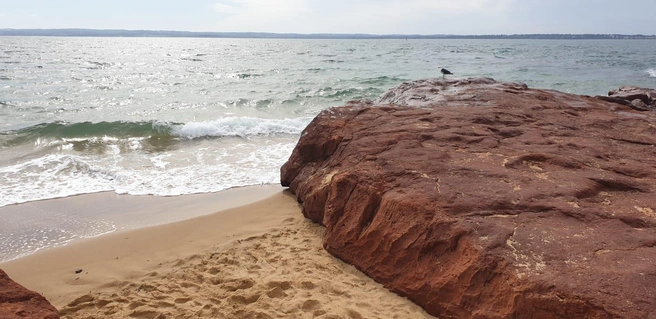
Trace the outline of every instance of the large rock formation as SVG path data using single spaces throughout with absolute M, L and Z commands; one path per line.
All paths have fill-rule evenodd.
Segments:
M 5 319 L 16 319 L 20 318 L 41 319 L 58 319 L 60 317 L 57 311 L 44 297 L 37 293 L 29 290 L 11 280 L 5 272 L 0 269 L 0 318 Z
M 399 294 L 404 295 L 441 318 L 656 318 L 656 197 L 653 192 L 656 184 L 656 113 L 637 111 L 630 107 L 590 97 L 527 88 L 524 84 L 500 83 L 490 79 L 445 80 L 431 79 L 402 84 L 374 102 L 354 102 L 321 112 L 304 131 L 292 155 L 281 171 L 281 182 L 297 195 L 305 216 L 327 227 L 323 246 L 330 253 L 351 264 Z

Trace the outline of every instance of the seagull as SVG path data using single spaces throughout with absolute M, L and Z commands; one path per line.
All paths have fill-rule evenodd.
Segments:
M 440 72 L 443 74 L 443 77 L 444 79 L 445 75 L 453 75 L 453 73 L 448 70 L 444 68 L 441 68 Z

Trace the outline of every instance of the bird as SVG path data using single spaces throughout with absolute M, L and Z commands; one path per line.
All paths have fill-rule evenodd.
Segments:
M 444 79 L 445 75 L 453 75 L 453 73 L 448 70 L 444 68 L 441 68 L 440 72 L 443 74 L 443 77 Z

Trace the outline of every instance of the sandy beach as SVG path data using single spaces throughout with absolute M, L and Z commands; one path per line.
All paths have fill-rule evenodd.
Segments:
M 329 255 L 322 247 L 323 228 L 304 219 L 293 195 L 280 188 L 266 190 L 269 194 L 263 200 L 261 189 L 249 202 L 248 189 L 235 196 L 218 195 L 215 201 L 179 196 L 175 200 L 159 197 L 123 197 L 121 206 L 125 211 L 121 216 L 139 216 L 141 210 L 161 206 L 163 199 L 174 210 L 185 210 L 194 202 L 194 213 L 201 216 L 167 224 L 117 232 L 89 239 L 75 241 L 65 246 L 45 250 L 0 265 L 15 281 L 44 295 L 60 312 L 63 318 L 379 318 L 433 318 L 408 300 L 390 292 L 354 268 Z M 85 195 L 66 198 L 68 205 L 99 199 Z M 225 209 L 216 209 L 224 204 Z M 131 201 L 138 204 L 131 207 Z

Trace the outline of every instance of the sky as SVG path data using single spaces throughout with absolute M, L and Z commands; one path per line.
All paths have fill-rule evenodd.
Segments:
M 656 34 L 656 0 L 402 0 L 177 0 L 0 0 L 0 28 L 69 28 L 235 32 L 314 33 L 418 34 L 518 34 L 539 33 Z

